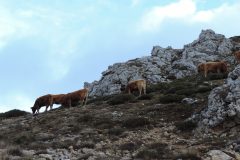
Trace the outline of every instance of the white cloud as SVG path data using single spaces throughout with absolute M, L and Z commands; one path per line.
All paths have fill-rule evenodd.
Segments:
M 1 107 L 1 112 L 5 112 L 11 110 L 8 108 L 17 109 L 28 111 L 30 112 L 30 107 L 32 107 L 34 102 L 27 96 L 21 93 L 14 93 L 16 94 L 11 93 L 11 95 L 6 95 L 0 99 L 1 101 L 0 105 Z
M 141 20 L 140 24 L 140 30 L 143 31 L 152 31 L 156 30 L 160 27 L 164 20 L 169 18 L 176 19 L 180 19 L 191 15 L 195 13 L 196 8 L 195 4 L 193 0 L 180 0 L 180 1 L 164 6 L 160 6 L 154 7 L 147 12 L 143 17 Z
M 8 42 L 14 38 L 15 39 L 25 36 L 30 34 L 31 30 L 30 31 L 30 26 L 26 23 L 20 20 L 16 17 L 11 14 L 11 13 L 4 9 L 0 8 L 1 12 L 0 10 L 0 49 L 5 46 Z
M 132 7 L 136 7 L 138 4 L 139 6 L 140 0 L 132 0 L 131 5 Z
M 149 32 L 154 32 L 159 30 L 159 29 L 165 21 L 165 20 L 174 21 L 182 21 L 183 23 L 196 24 L 214 23 L 223 17 L 224 17 L 228 18 L 225 20 L 231 20 L 233 21 L 240 18 L 239 17 L 240 4 L 239 2 L 232 5 L 227 4 L 223 4 L 220 6 L 215 8 L 203 10 L 197 10 L 197 1 L 191 0 L 178 0 L 180 1 L 164 6 L 159 6 L 151 8 L 148 12 L 146 12 L 144 16 L 141 19 L 139 24 L 138 22 L 139 28 L 138 26 L 140 32 L 145 31 Z

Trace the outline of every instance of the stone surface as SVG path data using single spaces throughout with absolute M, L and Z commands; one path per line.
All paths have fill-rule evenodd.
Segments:
M 207 153 L 210 157 L 210 160 L 233 160 L 235 159 L 231 157 L 225 153 L 219 150 L 212 150 Z
M 210 127 L 214 127 L 222 123 L 227 119 L 230 117 L 234 120 L 237 125 L 239 123 L 240 115 L 240 81 L 238 78 L 240 75 L 240 65 L 238 65 L 233 71 L 229 73 L 226 83 L 219 87 L 214 88 L 210 93 L 208 97 L 208 106 L 199 114 L 201 115 L 194 115 L 194 117 L 198 117 L 196 119 L 200 120 L 199 125 L 199 127 L 205 130 L 205 128 Z M 229 126 L 229 128 L 233 127 L 235 123 L 229 123 L 228 125 L 224 125 L 225 127 Z M 233 125 L 230 126 L 230 124 L 233 124 Z
M 193 41 L 193 42 L 184 46 L 183 49 L 174 49 L 171 47 L 163 48 L 159 46 L 154 46 L 151 52 L 151 56 L 147 56 L 130 60 L 124 63 L 116 63 L 108 67 L 108 69 L 102 72 L 102 76 L 99 81 L 95 81 L 91 83 L 85 82 L 85 87 L 88 87 L 90 90 L 90 96 L 102 96 L 115 94 L 120 93 L 121 85 L 125 85 L 131 80 L 141 79 L 144 78 L 150 83 L 166 82 L 171 80 L 173 78 L 180 78 L 195 74 L 196 74 L 197 70 L 197 65 L 202 62 L 210 61 L 214 61 L 225 60 L 231 64 L 235 63 L 234 62 L 234 57 L 231 55 L 232 51 L 235 46 L 230 39 L 224 37 L 224 35 L 218 34 L 211 30 L 203 30 L 200 34 L 198 39 Z

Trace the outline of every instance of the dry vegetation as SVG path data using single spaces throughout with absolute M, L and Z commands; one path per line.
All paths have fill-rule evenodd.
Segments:
M 212 87 L 222 84 L 222 80 L 215 80 L 210 83 L 206 83 L 204 79 L 197 77 L 190 77 L 180 80 L 175 80 L 170 83 L 161 83 L 154 85 L 148 86 L 147 94 L 140 97 L 124 94 L 102 97 L 91 99 L 86 107 L 58 108 L 46 113 L 42 113 L 34 117 L 30 115 L 21 116 L 16 118 L 6 117 L 0 121 L 0 142 L 7 146 L 15 146 L 4 151 L 1 144 L 0 160 L 9 155 L 29 158 L 21 151 L 26 150 L 35 150 L 33 157 L 47 152 L 48 148 L 57 149 L 67 149 L 71 146 L 76 150 L 86 148 L 111 154 L 108 156 L 114 159 L 130 154 L 130 158 L 147 159 L 175 159 L 179 158 L 186 159 L 199 159 L 203 153 L 214 145 L 221 147 L 226 146 L 221 139 L 200 139 L 196 142 L 192 132 L 197 126 L 197 122 L 184 121 L 194 113 L 201 111 L 207 103 L 207 97 Z M 201 99 L 195 105 L 182 104 L 181 100 L 186 97 Z M 182 149 L 190 149 L 183 153 Z M 220 141 L 217 145 L 212 143 Z M 87 154 L 86 159 L 92 155 Z M 190 148 L 194 143 L 194 149 Z

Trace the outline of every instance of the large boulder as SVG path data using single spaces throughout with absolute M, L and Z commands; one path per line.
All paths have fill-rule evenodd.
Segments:
M 197 73 L 197 65 L 202 62 L 211 61 L 225 60 L 232 64 L 234 63 L 234 57 L 232 56 L 232 52 L 234 45 L 231 39 L 225 38 L 225 35 L 217 34 L 211 30 L 203 30 L 200 34 L 198 39 L 189 44 L 185 45 L 183 49 L 174 49 L 171 47 L 163 48 L 159 46 L 154 46 L 151 52 L 150 56 L 143 57 L 130 60 L 124 63 L 116 63 L 108 67 L 106 71 L 102 72 L 102 76 L 100 80 L 92 83 L 85 83 L 85 87 L 88 87 L 90 90 L 90 96 L 101 96 L 115 94 L 120 93 L 121 85 L 126 85 L 130 80 L 134 80 L 143 78 L 147 80 L 148 83 L 152 83 L 165 82 L 169 81 L 173 78 L 181 78 L 192 75 Z
M 199 121 L 199 129 L 203 130 L 203 131 L 209 128 L 211 128 L 223 123 L 229 119 L 231 119 L 233 123 L 240 124 L 240 78 L 239 80 L 240 72 L 240 65 L 239 65 L 231 72 L 230 72 L 227 79 L 223 85 L 215 88 L 211 91 L 209 96 L 208 97 L 208 106 L 199 114 L 193 115 L 192 119 L 195 120 Z

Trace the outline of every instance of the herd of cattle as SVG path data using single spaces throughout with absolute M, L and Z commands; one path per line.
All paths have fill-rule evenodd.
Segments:
M 47 112 L 49 105 L 51 110 L 54 103 L 55 104 L 59 104 L 63 106 L 67 106 L 70 107 L 75 103 L 82 101 L 82 105 L 84 105 L 87 103 L 88 95 L 89 90 L 86 88 L 80 90 L 65 94 L 56 94 L 58 95 L 48 94 L 40 97 L 36 99 L 33 107 L 31 107 L 32 111 L 33 114 L 38 113 L 41 107 L 46 106 L 45 112 L 46 110 Z M 212 62 L 200 63 L 197 68 L 198 72 L 204 74 L 205 77 L 207 77 L 208 73 L 227 73 L 229 65 L 224 61 L 221 61 L 217 62 Z M 140 97 L 143 91 L 143 94 L 146 94 L 146 80 L 142 79 L 138 79 L 140 80 L 131 81 L 125 86 L 121 86 L 121 91 L 129 92 L 127 93 L 131 94 L 132 91 L 137 90 L 139 93 Z M 233 52 L 235 57 L 239 64 L 240 60 L 240 51 Z

